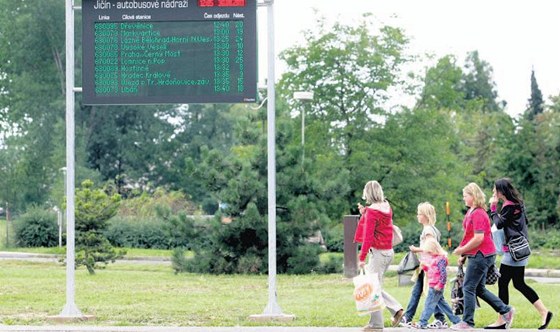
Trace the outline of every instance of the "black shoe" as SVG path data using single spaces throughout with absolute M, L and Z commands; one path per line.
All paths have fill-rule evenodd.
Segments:
M 546 323 L 542 325 L 537 329 L 542 330 L 546 329 L 550 322 L 553 316 L 553 313 L 549 311 L 547 314 L 545 322 Z
M 483 328 L 485 329 L 506 329 L 506 323 L 499 325 L 490 325 Z

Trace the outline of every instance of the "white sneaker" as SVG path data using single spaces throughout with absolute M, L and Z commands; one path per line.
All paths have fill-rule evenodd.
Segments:
M 443 322 L 437 319 L 436 319 L 429 324 L 427 326 L 428 329 L 448 329 L 449 327 L 447 323 L 448 322 Z
M 410 320 L 409 322 L 405 316 L 403 316 L 399 324 L 400 327 L 411 328 L 413 324 Z

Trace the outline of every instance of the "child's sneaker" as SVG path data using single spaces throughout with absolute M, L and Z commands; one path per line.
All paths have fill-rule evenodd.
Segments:
M 412 326 L 412 322 L 407 320 L 406 316 L 403 316 L 400 323 L 399 324 L 400 327 L 410 328 Z
M 425 329 L 429 328 L 426 326 L 422 326 L 420 323 L 416 322 L 415 322 L 410 324 L 410 328 L 417 329 Z
M 448 329 L 449 327 L 446 321 L 443 322 L 437 319 L 436 319 L 431 323 L 427 325 L 428 329 Z

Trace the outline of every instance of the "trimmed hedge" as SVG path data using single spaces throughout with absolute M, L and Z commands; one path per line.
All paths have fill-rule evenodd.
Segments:
M 109 221 L 109 225 L 105 233 L 105 235 L 112 245 L 116 247 L 121 247 L 153 249 L 172 249 L 174 246 L 165 229 L 163 222 L 152 218 L 143 218 L 141 219 L 129 217 L 114 217 Z
M 14 223 L 14 228 L 16 245 L 22 247 L 54 247 L 58 245 L 58 227 L 55 213 L 43 209 L 38 207 L 33 207 L 24 214 L 19 217 Z

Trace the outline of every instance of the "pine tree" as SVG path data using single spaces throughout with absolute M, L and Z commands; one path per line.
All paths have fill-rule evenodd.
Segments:
M 542 92 L 539 88 L 535 75 L 534 69 L 532 69 L 531 78 L 531 96 L 529 100 L 528 108 L 526 111 L 526 115 L 528 119 L 532 121 L 537 115 L 542 113 L 544 109 L 544 105 Z

